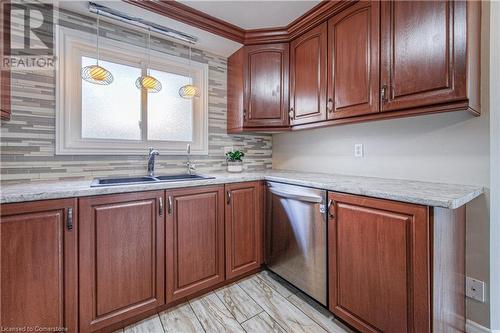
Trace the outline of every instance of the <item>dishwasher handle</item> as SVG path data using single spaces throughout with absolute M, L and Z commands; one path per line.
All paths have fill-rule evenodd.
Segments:
M 316 203 L 320 203 L 323 202 L 323 198 L 319 196 L 306 195 L 301 193 L 278 190 L 274 188 L 270 187 L 268 187 L 269 191 L 274 194 L 278 196 L 291 199 L 295 199 L 301 201 Z

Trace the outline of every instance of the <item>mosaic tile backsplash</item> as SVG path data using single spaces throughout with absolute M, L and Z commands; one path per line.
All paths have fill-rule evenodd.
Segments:
M 47 180 L 68 179 L 89 179 L 99 176 L 120 176 L 146 174 L 147 152 L 142 156 L 101 156 L 77 155 L 69 156 L 55 155 L 55 71 L 42 71 L 30 72 L 12 71 L 12 119 L 7 122 L 2 121 L 0 128 L 0 164 L 1 184 Z M 259 170 L 272 167 L 272 136 L 267 134 L 249 135 L 226 135 L 227 100 L 226 95 L 226 79 L 227 63 L 226 59 L 201 50 L 192 49 L 192 60 L 209 64 L 208 106 L 209 125 L 209 156 L 191 156 L 199 172 L 204 173 L 223 171 L 226 166 L 223 147 L 232 147 L 245 151 L 245 168 L 249 170 Z M 145 34 L 104 22 L 101 27 L 101 36 L 140 46 L 144 46 Z M 59 14 L 59 25 L 95 34 L 95 19 L 67 11 L 61 10 Z M 186 156 L 159 156 L 156 167 L 158 173 L 169 173 L 184 172 Z M 186 46 L 167 40 L 152 37 L 151 46 L 154 50 L 186 58 L 190 54 Z

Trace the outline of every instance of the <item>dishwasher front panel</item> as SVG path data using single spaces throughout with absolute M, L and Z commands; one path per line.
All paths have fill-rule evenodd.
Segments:
M 326 215 L 326 191 L 310 188 L 273 182 L 267 182 L 266 199 L 266 264 L 269 269 L 300 289 L 323 305 L 327 305 L 327 238 Z

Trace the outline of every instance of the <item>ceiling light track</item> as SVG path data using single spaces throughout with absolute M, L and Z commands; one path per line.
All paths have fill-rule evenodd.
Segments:
M 99 13 L 101 16 L 109 18 L 138 27 L 146 29 L 151 31 L 165 36 L 169 38 L 173 38 L 183 42 L 188 43 L 192 45 L 198 43 L 198 38 L 182 32 L 147 21 L 137 17 L 133 17 L 111 8 L 104 6 L 98 4 L 93 2 L 89 2 L 89 11 L 93 13 Z

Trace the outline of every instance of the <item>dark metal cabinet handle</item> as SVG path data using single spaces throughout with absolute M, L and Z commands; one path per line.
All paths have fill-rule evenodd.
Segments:
M 163 201 L 162 197 L 157 198 L 159 199 L 159 215 L 162 216 L 163 214 Z
M 335 213 L 335 208 L 332 214 L 331 207 L 336 208 L 334 207 L 335 205 L 335 201 L 332 199 L 330 199 L 328 203 L 327 211 L 328 211 L 329 216 L 331 219 L 335 219 L 336 218 Z
M 73 208 L 67 208 L 67 212 L 66 223 L 67 230 L 70 230 L 70 232 L 73 228 Z
M 227 194 L 227 204 L 229 205 L 231 202 L 231 193 L 228 189 Z
M 168 196 L 168 214 L 170 215 L 172 212 L 172 197 L 170 196 Z
M 381 101 L 383 102 L 387 102 L 388 98 L 387 97 L 387 89 L 388 89 L 387 85 L 383 85 L 381 89 L 381 93 L 380 91 L 381 97 Z
M 328 99 L 327 108 L 328 112 L 331 113 L 333 112 L 333 102 L 332 98 L 330 98 Z
M 247 111 L 245 108 L 243 111 L 243 118 L 246 122 L 247 118 Z

